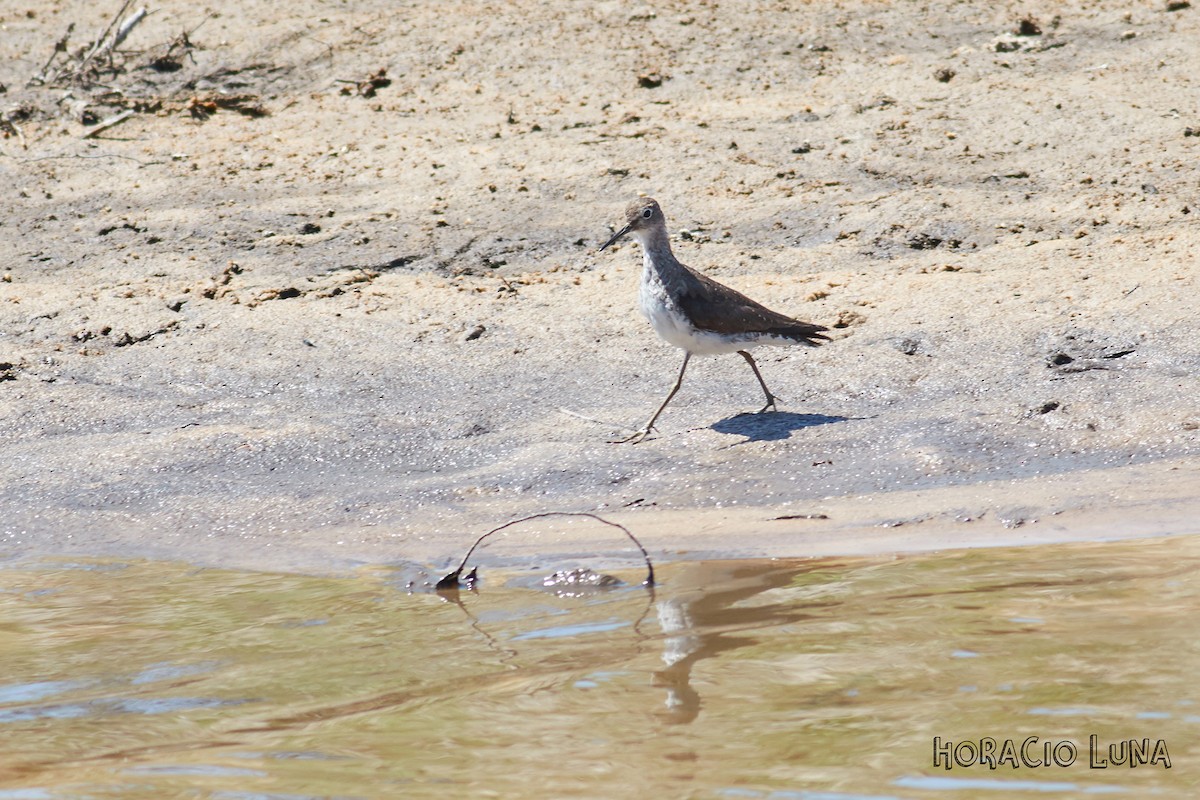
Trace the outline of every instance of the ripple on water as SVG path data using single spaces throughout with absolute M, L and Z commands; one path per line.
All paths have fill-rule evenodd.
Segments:
M 531 787 L 554 786 L 558 796 L 770 798 L 774 800 L 913 800 L 930 796 L 1191 796 L 1187 769 L 1089 770 L 1086 740 L 1164 739 L 1177 759 L 1195 736 L 1199 648 L 1193 610 L 1200 605 L 1200 540 L 1173 539 L 880 558 L 662 564 L 654 593 L 636 587 L 641 570 L 624 575 L 626 588 L 576 595 L 540 586 L 543 576 L 491 574 L 477 592 L 411 595 L 378 571 L 338 578 L 210 570 L 165 563 L 4 562 L 0 611 L 0 749 L 8 771 L 0 775 L 0 800 L 84 796 L 270 798 L 424 796 L 530 797 Z M 934 768 L 932 739 L 1025 738 L 1073 741 L 1084 755 L 1071 767 L 1001 773 L 978 767 Z

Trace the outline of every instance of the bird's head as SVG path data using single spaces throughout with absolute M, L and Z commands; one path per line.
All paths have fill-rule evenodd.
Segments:
M 665 224 L 664 216 L 658 203 L 652 198 L 644 197 L 632 202 L 626 209 L 625 215 L 627 224 L 613 235 L 599 250 L 602 251 L 616 242 L 627 234 L 632 234 L 644 243 L 643 233 Z

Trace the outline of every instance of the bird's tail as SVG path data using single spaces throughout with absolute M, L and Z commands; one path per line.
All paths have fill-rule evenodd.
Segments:
M 798 322 L 791 325 L 770 329 L 769 333 L 777 335 L 811 346 L 819 346 L 825 341 L 829 341 L 830 337 L 822 332 L 829 330 L 827 327 L 811 323 Z

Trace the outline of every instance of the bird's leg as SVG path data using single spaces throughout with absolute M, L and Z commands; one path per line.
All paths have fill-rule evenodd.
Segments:
M 644 427 L 633 435 L 624 439 L 616 440 L 611 443 L 638 443 L 644 440 L 652 430 L 655 422 L 680 388 L 691 354 L 685 351 L 684 359 L 676 382 L 665 399 Z
M 747 361 L 764 392 L 766 399 L 766 404 L 758 413 L 763 413 L 769 409 L 776 410 L 776 402 L 778 398 L 772 394 L 761 375 L 756 363 L 749 352 L 744 350 L 739 350 L 738 353 Z

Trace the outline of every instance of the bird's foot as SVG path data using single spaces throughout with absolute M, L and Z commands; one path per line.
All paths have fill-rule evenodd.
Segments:
M 769 395 L 768 402 L 756 413 L 762 414 L 769 410 L 777 412 L 776 401 L 780 399 L 773 395 Z
M 615 444 L 622 443 L 628 443 L 635 444 L 644 441 L 654 428 L 648 426 L 640 430 L 630 436 L 620 439 L 615 439 L 609 440 L 609 443 Z

